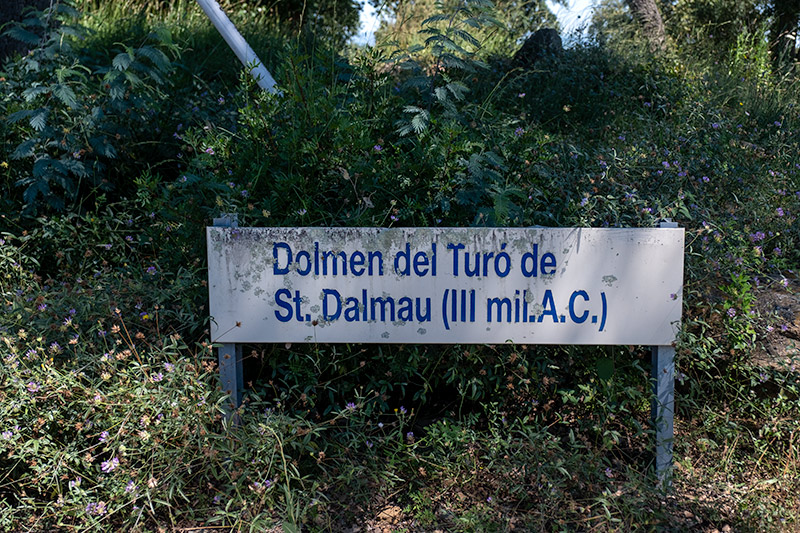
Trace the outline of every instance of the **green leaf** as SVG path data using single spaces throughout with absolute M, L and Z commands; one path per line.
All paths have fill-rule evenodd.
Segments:
M 130 66 L 133 61 L 133 57 L 127 53 L 123 52 L 116 55 L 112 61 L 113 67 L 120 71 L 124 71 Z
M 614 372 L 614 364 L 611 358 L 604 357 L 597 360 L 596 365 L 597 374 L 600 379 L 604 381 L 608 381 L 613 376 Z
M 469 92 L 469 88 L 461 82 L 457 81 L 454 81 L 447 84 L 446 87 L 453 95 L 457 100 L 463 100 L 465 94 Z
M 15 40 L 22 42 L 26 44 L 34 45 L 38 45 L 40 41 L 40 37 L 34 33 L 27 30 L 19 26 L 14 26 L 5 32 L 5 34 Z
M 47 118 L 49 114 L 49 108 L 40 108 L 35 111 L 31 117 L 29 122 L 31 126 L 37 131 L 42 131 L 46 126 Z
M 170 62 L 168 57 L 162 51 L 150 46 L 143 46 L 137 50 L 138 54 L 150 60 L 160 71 L 165 72 L 170 71 Z
M 478 40 L 469 33 L 467 31 L 459 29 L 455 29 L 454 34 L 463 40 L 469 43 L 476 48 L 480 48 L 480 44 Z
M 421 25 L 424 26 L 428 24 L 442 21 L 446 21 L 450 19 L 450 15 L 441 13 L 440 14 L 436 14 L 422 21 Z
M 74 92 L 68 85 L 62 84 L 57 84 L 53 89 L 53 93 L 60 101 L 66 105 L 71 108 L 77 107 L 78 104 L 76 96 Z
M 6 119 L 9 124 L 13 124 L 25 119 L 29 118 L 34 112 L 33 110 L 23 109 L 24 110 L 17 111 L 8 115 Z
M 49 187 L 46 181 L 42 180 L 33 180 L 23 193 L 23 198 L 27 205 L 33 205 L 35 202 L 38 196 L 46 197 L 49 195 L 50 191 Z
M 37 138 L 26 140 L 19 144 L 10 157 L 13 159 L 21 159 L 33 156 L 35 152 L 34 153 L 34 148 L 37 142 Z
M 23 96 L 25 100 L 29 102 L 35 99 L 38 95 L 49 93 L 51 90 L 50 86 L 41 86 L 31 87 L 23 91 Z

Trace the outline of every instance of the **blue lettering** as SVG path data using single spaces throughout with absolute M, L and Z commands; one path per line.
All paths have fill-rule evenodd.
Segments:
M 286 316 L 282 315 L 279 311 L 275 310 L 275 315 L 278 320 L 282 322 L 286 322 L 290 321 L 293 315 L 293 310 L 291 305 L 288 301 L 292 293 L 287 289 L 280 289 L 275 294 L 275 300 L 277 305 L 286 310 Z M 285 296 L 286 301 L 283 300 Z
M 574 291 L 571 296 L 569 302 L 569 312 L 571 320 L 576 323 L 582 323 L 586 321 L 589 314 L 588 310 L 584 310 L 584 311 L 579 317 L 575 313 L 575 301 L 578 296 L 583 298 L 584 302 L 589 301 L 589 297 L 586 291 L 582 290 Z
M 546 315 L 552 316 L 554 323 L 558 323 L 559 319 L 557 313 L 552 291 L 548 289 L 545 291 L 542 302 L 543 310 L 539 316 L 537 320 L 540 324 Z
M 322 306 L 323 320 L 328 321 L 334 321 L 338 319 L 342 310 L 341 298 L 338 291 L 331 289 L 323 289 L 323 301 Z M 329 312 L 328 296 L 333 297 L 335 306 L 333 313 Z
M 273 267 L 273 275 L 286 275 L 289 271 L 289 266 L 292 261 L 292 253 L 291 248 L 286 242 L 277 242 L 273 244 L 273 256 L 275 260 Z M 280 264 L 279 257 L 279 249 L 285 250 L 287 257 L 286 266 L 282 268 L 278 265 Z

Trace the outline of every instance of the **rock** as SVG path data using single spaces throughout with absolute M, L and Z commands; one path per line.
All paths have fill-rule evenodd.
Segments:
M 548 56 L 559 56 L 563 51 L 563 47 L 561 38 L 556 30 L 551 28 L 544 28 L 538 30 L 525 40 L 522 46 L 515 54 L 513 58 L 514 65 L 526 67 L 532 66 L 538 60 Z

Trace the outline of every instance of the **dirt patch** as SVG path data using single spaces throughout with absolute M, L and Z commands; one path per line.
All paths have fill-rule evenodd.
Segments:
M 756 302 L 756 309 L 762 319 L 763 327 L 761 334 L 761 346 L 754 354 L 754 362 L 759 365 L 796 371 L 800 371 L 800 323 L 800 284 L 796 281 L 788 282 L 786 286 L 779 282 L 773 282 L 765 285 L 755 290 Z

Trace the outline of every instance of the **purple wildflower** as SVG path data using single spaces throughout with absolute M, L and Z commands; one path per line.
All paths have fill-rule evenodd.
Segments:
M 101 463 L 101 468 L 102 472 L 106 473 L 110 473 L 118 467 L 120 463 L 118 458 L 116 457 Z

